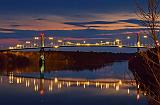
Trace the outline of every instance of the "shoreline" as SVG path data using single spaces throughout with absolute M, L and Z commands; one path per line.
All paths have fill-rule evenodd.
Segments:
M 133 53 L 120 53 L 102 52 L 93 52 L 67 51 L 47 51 L 44 53 L 45 57 L 45 71 L 49 71 L 62 70 L 67 70 L 71 69 L 77 71 L 86 69 L 91 70 L 95 70 L 103 67 L 107 65 L 112 65 L 112 63 L 120 61 L 127 61 L 133 57 L 134 57 L 135 54 Z M 3 62 L 0 62 L 1 66 L 0 65 L 1 71 L 12 71 L 21 72 L 22 70 L 27 72 L 31 72 L 33 71 L 38 72 L 40 68 L 39 66 L 40 52 L 18 52 L 12 51 L 14 52 L 10 52 L 0 53 L 0 60 Z M 8 64 L 10 65 L 8 68 Z

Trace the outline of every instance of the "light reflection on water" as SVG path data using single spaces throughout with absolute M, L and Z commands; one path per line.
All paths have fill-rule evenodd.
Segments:
M 0 79 L 0 96 L 1 100 L 0 105 L 11 105 L 9 104 L 16 105 L 22 105 L 20 104 L 26 105 L 30 104 L 39 105 L 49 105 L 53 104 L 58 105 L 145 105 L 147 104 L 146 99 L 142 94 L 146 94 L 135 88 L 138 87 L 135 83 L 135 81 L 131 81 L 129 77 L 124 78 L 124 72 L 128 72 L 128 69 L 127 62 L 117 62 L 112 65 L 110 65 L 95 71 L 89 71 L 87 70 L 75 72 L 73 71 L 54 71 L 50 73 L 45 73 L 45 74 L 44 78 L 40 78 L 40 73 L 23 73 L 15 74 L 14 72 L 10 72 L 8 76 L 1 76 Z
M 0 98 L 3 99 L 3 97 L 8 97 L 7 100 L 12 100 L 12 102 L 2 100 L 1 103 L 5 105 L 6 105 L 13 102 L 20 104 L 21 103 L 26 104 L 30 103 L 37 104 L 46 104 L 66 105 L 74 105 L 76 102 L 79 105 L 91 105 L 104 105 L 107 103 L 114 105 L 120 104 L 119 102 L 123 103 L 123 105 L 145 105 L 145 98 L 141 95 L 141 91 L 137 90 L 136 89 L 136 85 L 134 82 L 128 81 L 121 81 L 123 80 L 117 81 L 96 81 L 98 80 L 92 81 L 80 79 L 78 80 L 73 79 L 67 80 L 59 80 L 58 78 L 50 79 L 25 78 L 23 77 L 15 77 L 11 74 L 8 76 L 0 76 L 1 79 L 0 86 L 1 84 L 0 91 L 3 95 L 4 96 L 0 95 Z M 50 98 L 53 97 L 53 99 Z M 23 99 L 26 98 L 28 99 Z

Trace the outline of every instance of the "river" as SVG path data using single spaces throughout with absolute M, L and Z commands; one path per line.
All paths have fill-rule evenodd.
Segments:
M 128 61 L 118 61 L 111 64 L 107 64 L 100 68 L 92 70 L 87 69 L 81 70 L 76 71 L 71 69 L 65 70 L 56 70 L 48 72 L 44 72 L 44 77 L 40 79 L 40 73 L 36 72 L 24 72 L 19 73 L 15 72 L 9 72 L 8 75 L 1 75 L 0 78 L 0 105 L 30 105 L 28 104 L 37 105 L 147 105 L 147 99 L 140 90 L 137 90 L 137 86 L 134 81 L 132 74 L 128 69 Z M 5 74 L 4 71 L 0 74 Z

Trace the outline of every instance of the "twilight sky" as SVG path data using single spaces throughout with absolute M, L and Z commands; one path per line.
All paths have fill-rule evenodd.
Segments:
M 135 13 L 136 9 L 135 5 L 134 0 L 0 0 L 0 44 L 11 43 L 15 43 L 21 39 L 31 38 L 40 32 L 44 32 L 48 35 L 52 35 L 56 37 L 65 37 L 69 39 L 80 38 L 106 38 L 110 35 L 117 35 L 135 31 L 140 30 L 141 26 L 139 23 L 138 18 Z

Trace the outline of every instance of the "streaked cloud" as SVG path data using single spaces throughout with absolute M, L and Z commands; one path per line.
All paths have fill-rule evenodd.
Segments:
M 15 16 L 11 19 L 4 19 L 6 18 L 0 19 L 1 24 L 0 28 L 12 29 L 19 30 L 32 30 L 36 31 L 55 30 L 82 30 L 90 28 L 92 29 L 103 30 L 115 30 L 127 28 L 139 28 L 140 26 L 138 22 L 140 21 L 138 20 L 137 20 L 135 15 L 130 15 L 126 13 L 124 14 L 115 13 L 115 14 L 93 14 L 91 15 L 94 17 L 90 18 L 91 17 L 84 19 L 86 21 L 78 20 L 73 20 L 69 18 L 65 18 L 65 15 L 64 17 L 55 15 L 45 15 L 40 17 L 35 15 L 31 16 L 26 15 L 23 16 L 19 15 Z M 111 18 L 114 17 L 116 18 Z M 96 16 L 93 16 L 94 15 Z
M 26 0 L 28 1 L 22 0 L 1 0 L 0 3 L 0 38 L 13 38 L 18 39 L 26 38 L 30 38 L 39 33 L 43 31 L 48 35 L 52 35 L 56 37 L 60 37 L 66 39 L 73 39 L 77 40 L 89 38 L 108 38 L 105 36 L 101 36 L 104 35 L 113 36 L 118 33 L 129 32 L 139 31 L 143 29 L 143 28 L 138 19 L 135 13 L 135 9 L 134 5 L 133 0 L 122 0 L 124 1 L 116 0 L 60 0 Z

